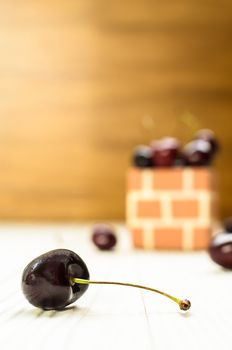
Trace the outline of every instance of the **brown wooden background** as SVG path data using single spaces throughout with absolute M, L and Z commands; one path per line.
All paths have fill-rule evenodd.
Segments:
M 204 127 L 213 128 L 221 142 L 222 151 L 216 163 L 221 179 L 220 187 L 222 216 L 232 215 L 232 120 L 232 1 L 188 0 L 135 0 L 131 1 L 75 0 L 1 0 L 0 5 L 0 219 L 120 219 L 124 218 L 125 172 L 128 166 L 131 151 L 135 145 L 165 135 L 176 135 L 186 142 L 196 129 Z

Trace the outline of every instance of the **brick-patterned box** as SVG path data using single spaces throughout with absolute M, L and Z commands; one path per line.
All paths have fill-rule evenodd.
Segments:
M 128 171 L 127 186 L 127 194 L 126 215 L 127 225 L 131 233 L 134 246 L 138 248 L 153 249 L 175 249 L 188 250 L 203 249 L 207 247 L 212 234 L 213 225 L 215 221 L 216 206 L 215 177 L 214 172 L 209 168 L 185 167 L 181 168 L 162 168 L 148 169 L 132 168 Z

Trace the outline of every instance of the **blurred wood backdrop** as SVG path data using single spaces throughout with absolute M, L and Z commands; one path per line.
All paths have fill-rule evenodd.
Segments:
M 204 127 L 212 128 L 220 140 L 222 149 L 216 165 L 220 175 L 221 212 L 223 217 L 232 214 L 232 65 L 232 1 L 188 0 L 135 0 L 131 1 L 83 0 L 0 0 L 0 212 L 0 219 L 79 219 L 84 220 L 109 219 L 120 219 L 124 218 L 125 184 L 125 174 L 133 147 L 141 143 L 148 143 L 152 139 L 166 135 L 176 135 L 185 143 L 197 129 Z

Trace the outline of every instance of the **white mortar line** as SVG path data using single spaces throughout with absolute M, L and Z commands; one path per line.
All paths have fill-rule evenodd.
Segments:
M 143 247 L 146 249 L 154 249 L 155 245 L 155 243 L 154 230 L 152 226 L 146 225 L 143 230 Z
M 129 194 L 133 193 L 133 197 L 137 200 L 150 200 L 154 199 L 155 200 L 159 200 L 161 195 L 167 195 L 169 196 L 171 200 L 198 200 L 200 194 L 201 195 L 206 195 L 210 193 L 206 190 L 180 191 L 165 190 L 167 191 L 161 190 L 147 190 L 141 191 L 130 191 Z
M 182 249 L 185 250 L 190 250 L 194 248 L 193 245 L 194 241 L 193 243 L 194 236 L 193 238 L 193 227 L 187 223 L 186 222 L 183 226 L 182 241 Z
M 127 194 L 126 201 L 127 201 L 126 208 L 126 220 L 128 224 L 129 222 L 137 217 L 137 196 L 132 192 L 131 192 Z
M 147 191 L 149 192 L 153 190 L 153 172 L 150 170 L 145 170 L 144 172 L 143 170 L 142 177 L 142 192 L 147 192 Z
M 210 220 L 211 202 L 211 196 L 210 192 L 206 193 L 202 193 L 199 195 L 199 199 L 198 203 L 199 207 L 199 219 L 202 220 Z
M 187 168 L 183 170 L 183 189 L 185 192 L 189 192 L 189 191 L 193 190 L 193 171 L 190 169 Z M 195 190 L 194 191 L 195 193 Z
M 167 193 L 162 193 L 164 194 L 160 195 L 161 211 L 161 220 L 166 226 L 166 223 L 171 222 L 173 221 L 171 209 L 171 202 L 170 195 Z
M 165 222 L 165 226 L 173 228 L 178 228 L 183 226 L 183 220 L 189 225 L 195 228 L 207 228 L 211 227 L 211 220 L 205 219 L 187 219 L 183 219 L 167 220 L 167 222 Z M 164 225 L 164 221 L 160 219 L 147 218 L 139 219 L 135 217 L 128 219 L 128 224 L 133 227 L 144 227 L 144 225 L 148 225 L 149 227 L 158 228 L 162 228 Z

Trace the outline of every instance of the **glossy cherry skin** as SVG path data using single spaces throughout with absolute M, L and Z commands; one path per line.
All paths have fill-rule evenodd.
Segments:
M 219 145 L 218 140 L 217 140 L 213 131 L 208 129 L 203 129 L 201 130 L 200 130 L 196 133 L 194 138 L 196 139 L 200 139 L 209 142 L 211 145 L 211 151 L 213 154 L 217 152 L 219 149 Z
M 36 258 L 27 265 L 23 272 L 22 281 L 22 290 L 27 300 L 33 305 L 45 310 L 57 310 L 65 308 L 68 305 L 76 301 L 87 290 L 88 285 L 71 284 L 70 279 L 72 277 L 85 279 L 89 279 L 89 273 L 86 265 L 82 259 L 78 255 L 71 251 L 66 249 L 57 249 L 48 252 Z
M 219 234 L 218 234 L 212 239 L 208 249 L 209 254 L 212 260 L 216 263 L 223 267 L 228 269 L 232 269 L 232 235 L 228 235 L 227 233 L 221 233 Z
M 232 217 L 230 217 L 226 219 L 224 223 L 224 227 L 227 233 L 232 233 Z
M 93 229 L 92 240 L 95 245 L 101 250 L 110 250 L 116 245 L 117 241 L 117 239 L 114 231 L 112 227 L 108 225 L 104 224 L 97 224 Z
M 185 145 L 183 149 L 183 153 L 187 164 L 193 166 L 207 166 L 211 164 L 212 160 L 212 152 L 211 145 L 208 141 L 200 140 L 194 140 Z
M 133 158 L 132 161 L 134 166 L 141 168 L 149 168 L 153 166 L 153 160 L 152 151 L 150 147 L 143 145 L 139 146 L 137 146 L 134 150 L 133 154 Z
M 179 148 L 179 143 L 177 139 L 170 137 L 166 137 L 156 141 L 152 141 L 151 145 L 153 152 L 153 162 L 155 166 L 160 167 L 169 167 L 173 165 L 177 156 Z

